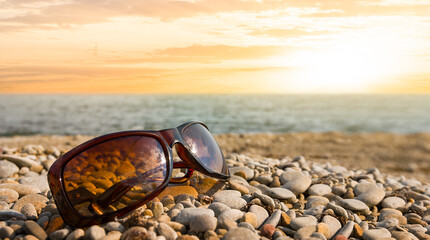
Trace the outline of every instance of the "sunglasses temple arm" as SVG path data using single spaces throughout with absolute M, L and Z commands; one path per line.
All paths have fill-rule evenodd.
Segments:
M 164 166 L 159 166 L 144 173 L 136 177 L 135 177 L 121 181 L 113 185 L 104 192 L 98 197 L 90 204 L 90 209 L 100 215 L 104 213 L 99 209 L 103 209 L 112 203 L 117 201 L 123 197 L 128 191 L 135 186 L 140 182 L 144 181 L 149 182 L 157 181 L 157 178 L 148 178 L 153 174 L 158 172 Z
M 171 178 L 169 182 L 172 183 L 182 183 L 187 181 L 192 175 L 194 171 L 194 169 L 189 167 L 189 165 L 184 162 L 174 162 L 173 164 L 173 168 L 186 168 L 187 170 L 186 174 L 184 176 L 177 178 Z

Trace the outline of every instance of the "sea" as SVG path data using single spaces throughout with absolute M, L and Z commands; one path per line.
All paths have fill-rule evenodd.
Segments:
M 367 94 L 353 95 L 254 95 L 250 94 L 238 95 L 66 95 L 40 95 L 6 94 L 0 96 L 0 136 L 45 134 L 68 135 L 82 134 L 87 135 L 96 135 L 125 130 L 154 130 L 175 127 L 185 122 L 193 120 L 204 122 L 213 133 L 274 133 L 297 132 L 326 132 L 335 131 L 351 133 L 360 132 L 377 132 L 410 133 L 430 132 L 430 95 L 371 95 Z

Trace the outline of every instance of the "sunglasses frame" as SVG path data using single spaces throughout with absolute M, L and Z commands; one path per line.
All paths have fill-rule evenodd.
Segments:
M 148 202 L 158 195 L 166 188 L 169 183 L 178 183 L 186 181 L 190 176 L 189 172 L 195 170 L 203 173 L 209 176 L 223 180 L 228 179 L 230 176 L 228 168 L 221 150 L 221 154 L 224 161 L 222 172 L 216 172 L 203 165 L 193 153 L 182 137 L 184 130 L 194 124 L 199 124 L 209 129 L 204 123 L 196 121 L 192 121 L 183 124 L 175 128 L 161 130 L 159 131 L 125 131 L 112 133 L 97 137 L 79 145 L 58 158 L 52 165 L 48 173 L 48 181 L 52 195 L 59 211 L 65 223 L 71 226 L 78 227 L 82 227 L 101 223 L 114 220 L 124 216 Z M 129 136 L 144 136 L 153 138 L 159 142 L 163 149 L 166 159 L 166 178 L 159 187 L 134 204 L 123 208 L 117 211 L 101 215 L 87 216 L 83 216 L 76 211 L 67 196 L 65 189 L 63 175 L 65 167 L 69 161 L 79 154 L 89 149 L 98 144 L 114 139 Z M 176 179 L 172 177 L 173 168 L 177 166 L 189 169 L 185 177 Z M 176 147 L 177 152 L 182 161 L 177 164 L 173 164 L 172 147 Z

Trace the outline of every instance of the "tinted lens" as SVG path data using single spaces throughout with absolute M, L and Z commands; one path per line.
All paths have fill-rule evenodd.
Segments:
M 192 124 L 183 131 L 183 138 L 189 147 L 191 151 L 205 167 L 212 170 L 216 172 L 222 173 L 223 170 L 224 160 L 221 150 L 210 132 L 203 125 L 199 124 Z
M 101 215 L 112 212 L 134 205 L 150 193 L 160 187 L 162 183 L 166 178 L 167 172 L 166 157 L 162 147 L 158 141 L 154 138 L 143 136 L 129 136 L 117 138 L 100 143 L 82 152 L 70 160 L 65 167 L 63 173 L 64 185 L 67 197 L 77 212 L 84 216 L 88 216 Z

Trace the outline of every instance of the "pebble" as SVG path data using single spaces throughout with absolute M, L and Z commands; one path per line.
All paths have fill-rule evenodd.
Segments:
M 64 223 L 61 217 L 62 216 L 57 215 L 53 215 L 50 219 L 50 220 L 46 229 L 46 232 L 49 234 L 63 227 Z
M 391 234 L 387 229 L 383 228 L 380 228 L 376 229 L 372 229 L 364 231 L 363 236 L 362 236 L 364 240 L 375 240 L 385 238 L 391 238 Z
M 396 197 L 388 197 L 384 199 L 381 204 L 383 208 L 391 208 L 396 209 L 400 207 L 402 207 L 406 205 L 406 203 L 402 198 Z
M 161 202 L 165 208 L 166 207 L 169 209 L 175 205 L 174 197 L 171 195 L 167 195 L 161 200 Z
M 282 200 L 286 200 L 289 202 L 294 202 L 296 199 L 296 195 L 291 191 L 285 188 L 278 187 L 274 187 L 269 189 L 266 194 L 271 197 L 277 199 Z
M 395 218 L 389 218 L 377 223 L 377 227 L 381 227 L 389 229 L 389 228 L 399 225 L 399 221 Z
M 70 233 L 66 238 L 65 240 L 79 240 L 83 239 L 83 238 L 85 234 L 84 230 L 82 229 L 76 229 Z
M 247 194 L 251 191 L 245 186 L 243 185 L 242 184 L 235 181 L 230 181 L 229 184 L 230 184 L 230 188 L 234 189 L 232 190 L 236 190 L 238 191 L 242 194 Z
M 242 198 L 241 199 L 241 194 L 239 191 L 233 190 L 221 190 L 213 195 L 214 201 L 223 203 L 229 207 L 232 208 L 236 209 L 240 209 L 246 206 L 247 202 Z
M 0 210 L 0 221 L 8 220 L 12 218 L 14 218 L 20 220 L 26 220 L 26 216 L 21 213 L 15 210 L 9 209 L 2 209 L 4 210 Z
M 354 226 L 355 230 L 360 230 L 360 227 L 362 231 L 365 231 L 369 229 L 368 224 L 366 221 L 361 221 L 363 222 L 359 222 L 361 223 L 357 225 L 356 223 Z
M 391 233 L 393 238 L 403 240 L 418 240 L 418 238 L 414 235 L 408 232 L 400 231 L 392 231 Z
M 26 177 L 22 177 L 19 179 L 19 183 L 26 185 L 31 186 L 38 189 L 42 192 L 49 190 L 49 187 L 46 175 L 36 175 L 38 176 Z
M 333 166 L 329 168 L 328 167 L 328 171 L 335 173 L 346 173 L 348 171 L 345 167 L 341 166 Z
M 330 230 L 329 226 L 325 223 L 323 222 L 321 222 L 317 224 L 316 228 L 317 232 L 323 234 L 324 237 L 327 238 L 328 238 L 330 234 Z
M 122 235 L 122 233 L 117 231 L 112 231 L 110 232 L 105 236 L 97 240 L 120 240 L 120 239 Z M 148 240 L 150 239 L 148 238 L 147 238 Z
M 246 180 L 247 179 L 247 175 L 246 174 L 244 171 L 238 171 L 234 173 L 233 176 L 237 176 L 242 178 Z
M 306 225 L 308 226 L 304 226 L 297 230 L 294 234 L 294 239 L 309 239 L 314 232 L 315 232 L 316 228 L 314 225 Z
M 336 186 L 332 187 L 332 193 L 336 195 L 340 196 L 344 195 L 347 191 L 345 186 L 341 185 L 340 186 Z
M 49 199 L 42 195 L 38 194 L 29 194 L 19 199 L 14 205 L 12 209 L 16 210 L 17 211 L 21 211 L 21 209 L 24 205 L 29 203 L 33 205 L 38 213 L 40 213 L 43 207 L 44 208 L 49 200 Z
M 208 216 L 213 217 L 215 216 L 214 211 L 210 209 L 198 208 L 186 208 L 182 210 L 181 210 L 177 216 L 176 215 L 175 221 L 176 221 L 184 225 L 189 225 L 191 220 L 196 217 L 196 216 L 205 214 L 206 215 L 210 215 Z
M 19 171 L 19 168 L 13 163 L 9 161 L 3 160 L 1 161 L 0 162 L 0 178 L 7 178 L 11 176 Z
M 301 172 L 289 168 L 280 176 L 280 180 L 283 185 L 281 186 L 283 187 L 290 190 L 295 194 L 297 195 L 306 191 L 309 187 L 312 181 L 309 177 L 305 175 Z
M 260 239 L 258 235 L 251 230 L 247 228 L 242 227 L 238 227 L 229 231 L 224 235 L 223 240 L 237 240 L 241 239 L 252 240 L 258 240 Z
M 254 178 L 254 171 L 251 169 L 247 167 L 231 167 L 230 169 L 229 167 L 230 174 L 233 175 L 237 172 L 241 171 L 245 173 L 246 177 L 247 178 L 245 179 L 249 181 Z
M 40 217 L 40 215 L 37 221 L 37 222 L 43 229 L 47 229 L 46 228 L 48 225 L 49 221 L 49 217 L 48 216 L 44 216 Z
M 0 155 L 0 160 L 2 160 L 4 159 L 15 164 L 19 167 L 26 167 L 31 168 L 32 166 L 41 165 L 35 161 L 32 160 L 27 158 L 14 155 Z
M 276 187 L 280 187 L 281 186 L 281 182 L 280 181 L 279 176 L 275 176 L 274 175 L 273 180 L 270 184 L 269 186 L 272 188 Z
M 251 212 L 245 212 L 240 221 L 243 222 L 250 224 L 254 229 L 257 228 L 258 228 L 257 215 Z
M 267 210 L 260 206 L 256 205 L 252 205 L 249 209 L 248 211 L 255 214 L 257 218 L 257 227 L 258 229 L 269 216 Z
M 104 229 L 99 226 L 95 225 L 92 226 L 85 230 L 84 239 L 85 240 L 96 240 L 105 236 L 106 234 Z
M 168 225 L 164 223 L 159 223 L 156 228 L 158 233 L 159 234 L 165 237 L 166 240 L 175 240 L 178 236 L 178 234 Z
M 268 219 L 267 217 L 267 219 L 264 223 L 264 224 L 268 224 L 272 225 L 276 227 L 278 224 L 280 220 L 282 211 L 278 209 L 277 210 L 276 209 Z
M 402 214 L 403 213 L 398 210 L 394 209 L 385 208 L 380 211 L 379 220 L 380 221 L 384 221 L 384 220 L 392 217 L 403 216 Z
M 18 200 L 19 196 L 19 195 L 15 190 L 6 188 L 0 188 L 0 201 L 3 201 L 7 203 L 12 203 Z
M 329 202 L 330 201 L 326 198 L 321 196 L 309 196 L 307 200 L 306 207 L 306 208 L 310 208 L 314 207 L 318 205 L 321 205 L 326 206 Z
M 0 210 L 5 210 L 9 209 L 9 204 L 8 203 L 4 201 L 0 201 Z
M 338 235 L 334 237 L 333 240 L 347 240 L 348 238 L 342 235 Z
M 304 211 L 303 215 L 310 215 L 314 216 L 318 218 L 322 215 L 323 211 L 325 208 L 325 206 L 321 205 L 317 205 L 317 206 L 310 208 Z
M 298 217 L 291 220 L 290 225 L 292 229 L 297 230 L 305 226 L 316 226 L 318 222 L 316 218 L 313 216 L 304 216 L 302 217 Z
M 24 222 L 23 228 L 24 230 L 27 234 L 32 235 L 36 237 L 40 240 L 44 240 L 47 239 L 48 235 L 47 234 L 36 222 L 29 220 Z
M 4 226 L 0 228 L 0 239 L 5 239 L 7 238 L 12 239 L 16 236 L 15 235 L 14 229 L 8 226 Z
M 191 186 L 185 186 L 187 185 L 181 186 L 176 186 L 175 187 L 169 186 L 167 187 L 157 197 L 161 199 L 165 196 L 168 195 L 176 196 L 181 194 L 185 194 L 193 197 L 196 198 L 199 192 L 193 187 Z
M 330 238 L 336 234 L 342 227 L 341 223 L 335 218 L 329 215 L 327 215 L 323 217 L 322 222 L 326 224 L 329 228 L 329 234 L 327 238 Z
M 231 222 L 235 222 L 241 218 L 244 214 L 245 213 L 237 209 L 231 209 L 222 213 L 218 218 L 218 224 L 220 227 L 221 228 L 226 228 L 226 230 Z
M 209 209 L 213 210 L 215 214 L 215 217 L 217 217 L 223 212 L 229 209 L 231 209 L 230 207 L 220 202 L 214 202 L 210 204 L 208 208 Z
M 343 236 L 347 238 L 349 238 L 352 233 L 353 232 L 355 223 L 352 221 L 347 222 L 337 233 L 336 236 Z
M 244 227 L 249 229 L 255 232 L 255 228 L 250 224 L 246 222 L 239 222 L 241 223 L 237 224 L 237 227 Z
M 104 228 L 106 232 L 117 231 L 122 233 L 123 232 L 124 232 L 125 228 L 121 223 L 117 222 L 116 222 L 110 221 L 112 222 L 109 222 L 103 225 L 103 229 Z
M 30 194 L 34 194 L 42 192 L 39 190 L 41 189 L 36 188 L 33 186 L 26 185 L 14 183 L 1 183 L 0 186 L 0 188 L 6 188 L 11 189 L 15 191 L 19 194 L 20 197 Z
M 261 194 L 257 192 L 254 192 L 253 195 L 255 197 L 259 199 L 260 199 L 263 204 L 272 208 L 275 208 L 275 204 L 273 199 L 266 195 L 265 194 Z
M 128 229 L 122 234 L 121 239 L 122 240 L 131 240 L 146 239 L 147 234 L 148 230 L 144 228 L 139 226 L 135 226 Z
M 66 238 L 70 231 L 68 230 L 70 229 L 62 229 L 55 231 L 49 235 L 49 239 L 52 240 L 64 240 Z
M 356 199 L 361 201 L 368 205 L 370 207 L 374 206 L 378 204 L 382 201 L 385 196 L 385 192 L 384 189 L 373 183 L 365 182 L 359 182 L 354 188 L 354 192 L 357 197 L 356 198 Z
M 160 202 L 153 202 L 151 205 L 151 210 L 155 219 L 159 218 L 163 213 L 163 204 Z
M 28 203 L 21 207 L 21 213 L 25 215 L 27 219 L 32 220 L 36 220 L 37 218 L 37 212 L 33 204 L 29 203 Z
M 291 218 L 287 213 L 283 212 L 282 211 L 279 225 L 286 227 L 289 226 L 290 222 L 291 222 Z
M 176 231 L 183 233 L 186 233 L 187 228 L 182 224 L 177 222 L 167 221 L 169 222 L 164 222 L 167 224 L 173 229 Z
M 203 215 L 198 215 L 192 219 L 191 218 L 190 225 L 190 230 L 194 232 L 205 232 L 211 230 L 215 230 L 217 225 L 217 218 L 214 217 L 207 214 L 201 214 Z
M 309 187 L 308 192 L 309 195 L 323 196 L 332 192 L 332 188 L 329 186 L 325 184 L 316 184 Z
M 167 213 L 170 218 L 172 219 L 176 218 L 176 217 L 179 213 L 181 210 L 177 209 L 170 209 Z
M 273 235 L 276 229 L 275 226 L 274 226 L 270 224 L 264 224 L 260 229 L 261 235 L 270 239 Z
M 352 210 L 353 211 L 364 212 L 369 211 L 369 207 L 363 202 L 359 200 L 355 199 L 343 199 L 341 202 L 341 206 L 346 209 Z
M 273 179 L 271 175 L 272 174 L 263 174 L 259 176 L 253 179 L 253 180 L 265 185 L 267 185 L 273 181 Z

